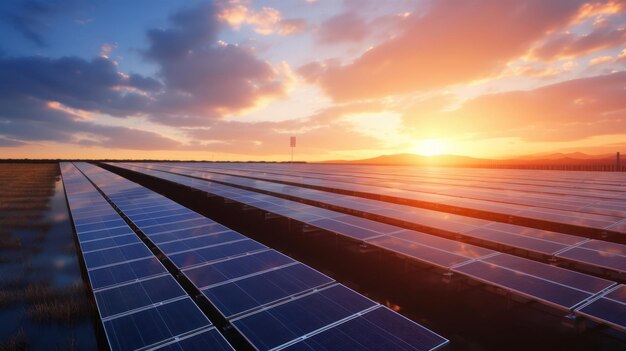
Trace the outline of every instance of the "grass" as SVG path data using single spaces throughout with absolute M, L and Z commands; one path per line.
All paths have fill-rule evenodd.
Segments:
M 17 332 L 17 333 L 12 336 L 7 340 L 0 343 L 0 351 L 15 351 L 28 350 L 30 343 L 28 337 L 25 332 L 21 327 Z
M 30 304 L 26 315 L 34 321 L 43 322 L 53 322 L 72 323 L 88 318 L 93 314 L 93 310 L 89 303 L 86 302 L 86 299 L 77 299 L 73 297 L 66 300 L 56 300 Z
M 70 323 L 89 318 L 95 312 L 92 303 L 86 298 L 84 289 L 78 285 L 74 285 L 64 288 L 56 288 L 48 286 L 31 284 L 24 291 L 24 300 L 30 303 L 27 312 L 27 316 L 35 321 L 42 322 L 57 322 Z

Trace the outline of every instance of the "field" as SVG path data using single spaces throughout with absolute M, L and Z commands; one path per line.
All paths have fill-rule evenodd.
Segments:
M 58 167 L 55 163 L 43 164 L 0 164 L 0 171 L 0 276 L 0 350 L 53 349 L 60 350 L 97 348 L 94 324 L 95 312 L 82 278 L 71 226 L 68 220 L 68 213 Z

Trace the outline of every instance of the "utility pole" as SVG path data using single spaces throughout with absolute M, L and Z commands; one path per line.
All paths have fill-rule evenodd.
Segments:
M 296 146 L 296 138 L 295 136 L 291 136 L 290 138 L 291 156 L 291 163 L 293 163 L 293 159 L 294 149 Z
M 621 171 L 621 167 L 620 152 L 617 152 L 616 155 L 616 171 Z

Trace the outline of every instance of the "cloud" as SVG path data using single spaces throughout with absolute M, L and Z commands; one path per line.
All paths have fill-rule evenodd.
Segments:
M 283 19 L 279 10 L 271 7 L 263 7 L 258 11 L 248 6 L 243 2 L 236 0 L 232 0 L 227 2 L 218 2 L 219 9 L 218 18 L 227 23 L 234 28 L 238 29 L 244 24 L 252 26 L 255 32 L 264 35 L 276 34 L 283 35 L 288 35 L 300 33 L 306 28 L 306 21 L 302 19 Z
M 13 98 L 18 100 L 28 98 L 58 102 L 71 108 L 104 113 L 114 116 L 124 117 L 142 113 L 150 101 L 143 91 L 157 88 L 161 84 L 154 79 L 135 75 L 129 77 L 119 72 L 116 65 L 108 59 L 97 57 L 90 61 L 75 57 L 64 57 L 56 59 L 34 56 L 35 57 L 0 58 L 0 95 L 4 98 Z
M 509 137 L 517 137 L 529 141 L 572 141 L 598 135 L 626 133 L 626 72 L 617 72 L 611 74 L 571 80 L 527 91 L 515 91 L 483 95 L 466 102 L 459 108 L 452 111 L 445 111 L 446 100 L 439 98 L 438 102 L 428 102 L 416 105 L 404 117 L 406 125 L 416 131 L 432 129 L 437 130 L 444 130 L 451 135 L 470 135 L 474 138 Z
M 535 50 L 534 49 L 532 55 L 541 60 L 548 61 L 557 59 L 570 58 L 585 55 L 600 50 L 623 45 L 626 43 L 626 28 L 616 28 L 607 25 L 603 25 L 593 29 L 590 33 L 582 35 L 576 35 L 570 32 L 560 34 L 553 36 L 545 43 Z
M 0 137 L 0 147 L 15 147 L 20 146 L 26 144 L 22 142 L 21 141 L 9 139 L 2 137 Z
M 188 136 L 193 139 L 206 144 L 206 149 L 219 152 L 239 153 L 250 155 L 267 155 L 284 153 L 288 151 L 288 141 L 290 136 L 296 136 L 298 140 L 298 151 L 308 153 L 324 153 L 328 151 L 357 150 L 365 148 L 381 148 L 383 143 L 379 139 L 365 135 L 355 130 L 351 124 L 341 118 L 347 115 L 362 112 L 375 112 L 382 109 L 381 105 L 373 103 L 357 103 L 331 107 L 320 111 L 306 118 L 272 122 L 214 121 L 208 129 L 187 129 Z
M 369 30 L 366 21 L 358 14 L 354 12 L 344 12 L 329 18 L 321 24 L 318 34 L 318 42 L 325 44 L 335 44 L 345 42 L 359 42 L 363 40 L 367 37 Z
M 167 29 L 153 29 L 148 32 L 149 46 L 145 53 L 147 59 L 156 63 L 160 68 L 158 74 L 165 84 L 165 92 L 157 97 L 154 112 L 155 119 L 169 124 L 186 123 L 198 120 L 197 116 L 203 116 L 207 119 L 217 118 L 225 113 L 237 111 L 255 106 L 261 100 L 285 96 L 289 81 L 279 69 L 257 58 L 251 49 L 218 41 L 217 35 L 220 28 L 218 9 L 212 2 L 181 11 L 171 17 L 172 28 Z
M 543 38 L 546 34 L 565 27 L 577 16 L 581 1 L 560 0 L 492 1 L 479 0 L 463 1 L 444 0 L 430 2 L 428 11 L 422 15 L 409 16 L 405 21 L 402 32 L 367 51 L 350 63 L 341 65 L 316 62 L 305 65 L 298 72 L 310 82 L 317 83 L 336 101 L 344 101 L 374 98 L 420 90 L 425 90 L 463 83 L 497 74 L 506 63 L 525 54 L 533 43 Z
M 56 15 L 70 7 L 74 1 L 60 0 L 39 1 L 31 0 L 23 0 L 18 2 L 12 9 L 4 11 L 0 16 L 5 21 L 9 24 L 26 39 L 37 46 L 43 47 L 47 44 L 44 38 L 43 34 L 47 28 L 46 19 L 52 16 Z
M 151 30 L 147 33 L 149 44 L 144 53 L 145 58 L 157 64 L 158 72 L 156 77 L 122 73 L 115 62 L 108 57 L 113 45 L 104 45 L 100 56 L 87 60 L 77 57 L 54 58 L 39 56 L 14 57 L 0 56 L 0 134 L 3 146 L 35 141 L 51 141 L 82 145 L 145 150 L 152 149 L 162 150 L 183 147 L 180 142 L 153 132 L 118 126 L 108 126 L 97 123 L 100 114 L 121 118 L 140 116 L 161 124 L 180 126 L 202 126 L 228 112 L 233 112 L 252 107 L 261 100 L 284 95 L 291 79 L 288 64 L 274 66 L 257 58 L 252 50 L 235 45 L 219 43 L 217 37 L 221 27 L 213 3 L 208 3 L 180 11 L 171 17 L 171 28 Z
M 89 146 L 98 146 L 116 149 L 154 150 L 163 150 L 175 148 L 181 146 L 179 142 L 153 132 L 123 127 L 102 125 L 86 120 L 79 119 L 73 114 L 55 104 L 31 97 L 21 97 L 7 98 L 3 97 L 0 101 L 0 124 L 2 128 L 0 132 L 0 139 L 9 140 L 14 142 L 13 146 L 20 146 L 34 141 L 39 142 L 57 142 Z

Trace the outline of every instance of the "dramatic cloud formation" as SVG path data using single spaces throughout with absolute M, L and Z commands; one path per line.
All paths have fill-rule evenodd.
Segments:
M 165 124 L 180 125 L 205 125 L 209 119 L 219 118 L 222 114 L 254 106 L 258 100 L 283 95 L 286 87 L 278 71 L 268 63 L 257 59 L 252 51 L 238 46 L 218 42 L 217 37 L 220 25 L 213 4 L 208 4 L 178 12 L 170 19 L 174 27 L 170 29 L 156 29 L 148 31 L 149 45 L 144 56 L 159 66 L 158 79 L 135 74 L 128 75 L 119 71 L 116 63 L 103 54 L 89 61 L 76 57 L 64 57 L 56 59 L 36 56 L 0 58 L 0 122 L 3 122 L 2 134 L 26 140 L 46 140 L 134 149 L 153 148 L 166 149 L 180 144 L 155 133 L 120 127 L 108 127 L 96 123 L 74 120 L 80 114 L 101 113 L 116 117 L 143 116 Z M 11 142 L 3 141 L 5 146 Z M 113 49 L 108 47 L 107 54 Z
M 226 112 L 236 111 L 254 106 L 260 99 L 284 96 L 287 82 L 280 72 L 268 63 L 257 58 L 251 50 L 235 45 L 219 42 L 217 38 L 219 23 L 215 5 L 207 4 L 199 7 L 182 11 L 170 18 L 174 27 L 170 29 L 155 29 L 148 32 L 149 47 L 145 54 L 146 58 L 158 64 L 160 68 L 159 75 L 167 87 L 157 103 L 158 111 L 181 116 L 183 123 L 188 120 L 184 116 L 193 115 L 204 115 L 209 118 L 215 118 Z M 174 119 L 167 119 L 168 123 L 172 123 Z
M 281 2 L 261 0 L 223 0 L 188 3 L 150 1 L 84 3 L 73 0 L 25 0 L 0 3 L 0 29 L 4 35 L 0 50 L 0 147 L 3 155 L 22 155 L 29 150 L 70 150 L 77 145 L 93 150 L 141 150 L 124 154 L 142 157 L 146 151 L 159 150 L 203 158 L 206 153 L 221 153 L 232 159 L 279 159 L 288 152 L 288 136 L 298 136 L 298 152 L 312 160 L 376 156 L 381 153 L 412 152 L 425 140 L 447 141 L 446 152 L 478 156 L 493 156 L 500 152 L 500 138 L 516 146 L 506 152 L 525 153 L 549 151 L 546 147 L 572 148 L 584 144 L 597 151 L 626 138 L 626 2 L 606 0 L 466 0 L 385 1 L 345 0 Z M 466 145 L 481 144 L 485 155 L 472 153 Z
M 534 56 L 542 60 L 549 60 L 579 56 L 607 48 L 614 47 L 626 44 L 626 28 L 616 28 L 606 25 L 601 25 L 588 34 L 578 35 L 568 32 L 551 37 L 545 44 L 533 51 Z
M 561 0 L 547 1 L 540 0 L 518 1 L 462 1 L 445 0 L 433 2 L 427 13 L 408 21 L 402 34 L 368 51 L 348 65 L 337 65 L 314 62 L 301 67 L 299 72 L 311 82 L 318 82 L 328 94 L 338 101 L 378 97 L 457 84 L 483 78 L 498 73 L 508 61 L 523 55 L 536 40 L 542 39 L 546 33 L 562 28 L 576 17 L 582 1 Z

